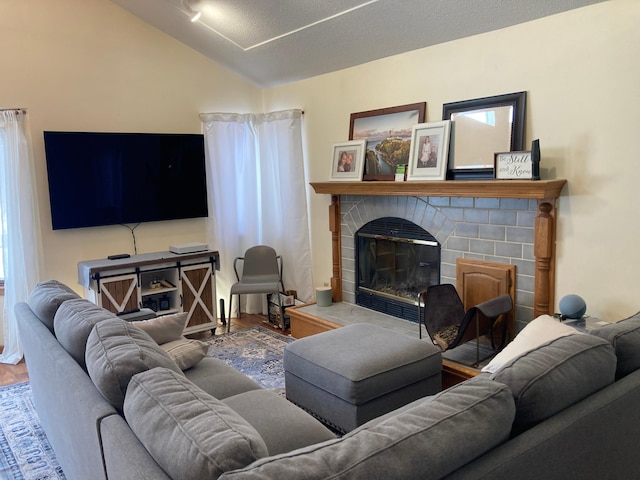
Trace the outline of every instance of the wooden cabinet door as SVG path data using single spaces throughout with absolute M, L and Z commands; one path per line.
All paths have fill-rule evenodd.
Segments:
M 181 266 L 181 273 L 182 310 L 188 313 L 187 325 L 185 332 L 202 330 L 202 326 L 208 324 L 213 328 L 217 325 L 215 279 L 212 264 L 201 265 Z
M 510 294 L 515 306 L 515 265 L 495 263 L 469 259 L 457 258 L 456 263 L 456 288 L 463 302 L 465 310 L 473 306 L 506 293 Z M 507 330 L 509 339 L 513 339 L 515 331 L 515 309 L 512 309 L 507 318 Z
M 138 288 L 138 279 L 136 274 L 127 274 L 111 277 L 100 278 L 98 286 L 99 295 L 97 297 L 100 306 L 114 313 L 125 311 L 133 310 L 140 307 L 140 302 Z

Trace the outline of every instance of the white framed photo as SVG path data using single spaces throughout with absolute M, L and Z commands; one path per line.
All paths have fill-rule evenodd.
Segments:
M 356 141 L 351 141 L 335 144 L 333 147 L 333 158 L 330 176 L 330 181 L 358 181 L 362 179 L 364 167 L 364 160 L 366 140 L 360 140 Z
M 407 180 L 444 180 L 446 176 L 449 150 L 449 144 L 451 124 L 450 120 L 418 124 L 413 127 L 412 134 L 408 169 L 407 174 Z

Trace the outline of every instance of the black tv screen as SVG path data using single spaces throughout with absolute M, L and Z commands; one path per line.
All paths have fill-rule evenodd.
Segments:
M 105 133 L 44 131 L 44 139 L 53 230 L 62 229 L 204 217 L 208 216 L 203 134 Z

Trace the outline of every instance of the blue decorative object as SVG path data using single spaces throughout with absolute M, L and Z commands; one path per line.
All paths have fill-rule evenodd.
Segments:
M 586 311 L 586 302 L 579 296 L 574 294 L 570 294 L 565 296 L 560 300 L 559 305 L 560 312 L 564 318 L 575 319 L 580 319 L 585 315 Z

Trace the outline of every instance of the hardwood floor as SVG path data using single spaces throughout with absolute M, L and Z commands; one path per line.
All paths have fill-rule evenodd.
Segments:
M 4 386 L 23 382 L 28 381 L 28 375 L 26 365 L 24 359 L 16 365 L 0 364 L 0 386 Z
M 24 359 L 16 365 L 0 364 L 0 386 L 4 386 L 28 381 L 28 374 L 26 365 Z M 233 318 L 231 322 L 231 332 L 252 326 L 259 325 L 272 330 L 277 333 L 289 335 L 289 330 L 283 331 L 267 322 L 265 315 L 243 314 L 241 318 Z M 211 333 L 209 331 L 199 334 L 190 335 L 189 338 L 203 338 L 210 337 Z M 226 327 L 220 323 L 215 333 L 218 335 L 226 333 Z M 2 347 L 0 345 L 0 352 Z

